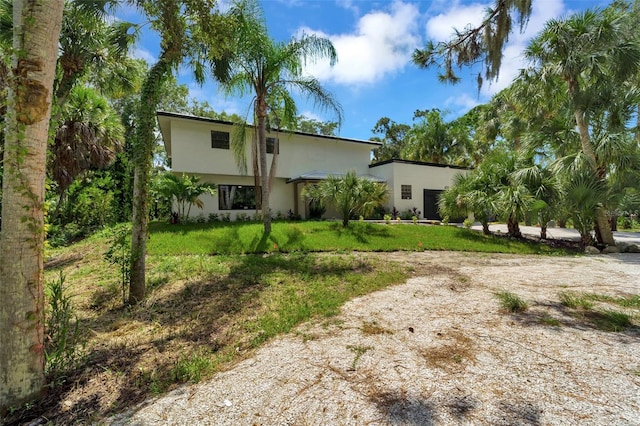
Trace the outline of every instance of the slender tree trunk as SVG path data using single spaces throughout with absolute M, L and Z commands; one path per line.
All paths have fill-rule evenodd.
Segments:
M 14 4 L 13 22 L 14 26 L 12 65 L 13 74 L 9 87 L 5 140 L 2 216 L 3 225 L 0 234 L 0 415 L 11 406 L 18 406 L 39 394 L 44 386 L 44 294 L 43 290 L 44 190 L 46 171 L 46 155 L 53 86 L 64 0 L 16 0 Z
M 266 136 L 266 124 L 267 108 L 266 101 L 263 96 L 259 96 L 256 100 L 256 108 L 258 119 L 258 147 L 261 183 L 262 186 L 261 191 L 262 195 L 261 204 L 263 222 L 265 234 L 270 234 L 271 230 L 271 219 L 269 199 L 270 192 L 269 189 L 269 173 L 267 167 Z
M 254 180 L 254 192 L 256 209 L 256 213 L 261 210 L 261 201 L 262 195 L 259 191 L 261 184 L 260 172 L 258 160 L 258 137 L 257 132 L 254 132 L 252 139 L 251 151 L 252 153 L 252 164 Z
M 136 132 L 134 151 L 134 168 L 133 209 L 131 271 L 129 291 L 129 304 L 135 304 L 144 299 L 146 290 L 145 260 L 146 256 L 146 244 L 148 233 L 149 205 L 149 180 L 153 150 L 155 139 L 154 135 L 155 125 L 155 111 L 159 102 L 160 90 L 171 68 L 162 54 L 160 59 L 150 70 L 141 93 L 140 111 L 137 115 L 138 119 L 138 125 Z
M 594 173 L 598 175 L 598 169 L 597 158 L 592 144 L 590 138 L 587 119 L 586 121 L 585 111 L 577 109 L 574 114 L 580 137 L 583 154 L 586 156 L 592 167 Z M 615 246 L 615 242 L 607 216 L 606 212 L 603 206 L 598 206 L 595 211 L 596 233 L 599 243 L 612 246 Z

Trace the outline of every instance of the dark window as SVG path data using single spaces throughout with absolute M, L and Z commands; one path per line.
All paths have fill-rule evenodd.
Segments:
M 218 185 L 219 210 L 231 210 L 256 209 L 255 186 L 234 185 Z
M 412 199 L 412 186 L 410 185 L 401 185 L 401 199 L 405 199 L 410 200 Z
M 268 154 L 273 154 L 275 150 L 276 144 L 278 148 L 276 154 L 279 154 L 279 140 L 276 138 L 267 138 L 266 143 L 266 149 Z
M 227 132 L 211 131 L 211 147 L 218 149 L 229 149 L 229 133 Z

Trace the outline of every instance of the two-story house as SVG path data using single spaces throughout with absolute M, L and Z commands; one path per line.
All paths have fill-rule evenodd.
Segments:
M 303 186 L 325 179 L 329 175 L 340 176 L 354 170 L 357 175 L 386 183 L 390 191 L 386 207 L 390 210 L 394 207 L 399 211 L 415 208 L 422 211 L 422 217 L 429 219 L 439 219 L 437 208 L 437 195 L 452 183 L 456 174 L 465 173 L 467 169 L 459 167 L 399 160 L 393 160 L 371 164 L 371 151 L 381 143 L 332 136 L 316 135 L 298 132 L 270 132 L 267 146 L 270 165 L 274 148 L 278 147 L 277 167 L 269 202 L 273 213 L 280 212 L 284 214 L 290 211 L 305 218 L 309 218 L 309 205 L 301 194 Z M 230 146 L 234 130 L 234 123 L 187 115 L 158 111 L 157 116 L 167 154 L 171 160 L 172 171 L 179 175 L 185 174 L 197 175 L 205 182 L 215 183 L 218 189 L 216 195 L 203 197 L 204 209 L 191 214 L 229 213 L 232 218 L 241 212 L 252 213 L 255 209 L 255 187 L 250 165 L 252 128 L 247 132 L 246 157 L 249 164 L 248 174 L 241 174 Z M 329 209 L 324 217 L 333 217 L 333 213 Z

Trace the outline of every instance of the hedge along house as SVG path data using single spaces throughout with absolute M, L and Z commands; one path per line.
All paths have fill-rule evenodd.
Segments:
M 305 185 L 316 183 L 330 175 L 341 176 L 352 170 L 359 176 L 386 183 L 390 191 L 386 209 L 390 210 L 394 207 L 400 211 L 416 208 L 424 213 L 423 217 L 429 219 L 439 219 L 437 212 L 437 194 L 452 184 L 455 173 L 466 172 L 464 168 L 398 160 L 370 164 L 371 151 L 381 144 L 377 142 L 285 131 L 268 133 L 267 148 L 269 165 L 272 159 L 274 149 L 278 149 L 277 167 L 270 198 L 272 214 L 285 216 L 290 213 L 306 218 L 310 217 L 309 203 L 300 195 Z M 180 176 L 184 173 L 199 176 L 203 182 L 215 183 L 217 187 L 216 196 L 202 196 L 204 207 L 202 211 L 191 211 L 192 215 L 228 214 L 232 219 L 242 213 L 251 215 L 256 211 L 254 177 L 250 174 L 241 174 L 230 147 L 235 124 L 229 122 L 169 112 L 158 112 L 157 116 L 166 151 L 171 161 L 172 172 Z M 246 156 L 251 174 L 251 140 L 253 128 L 247 130 Z M 327 209 L 324 218 L 337 218 L 336 213 Z

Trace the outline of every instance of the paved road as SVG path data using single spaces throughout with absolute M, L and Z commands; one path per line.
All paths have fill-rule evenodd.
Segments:
M 571 240 L 579 241 L 580 239 L 579 232 L 574 229 L 553 227 L 555 228 L 547 228 L 547 238 Z M 640 244 L 640 232 L 614 232 L 614 239 L 618 242 L 623 242 L 636 244 Z M 540 228 L 536 226 L 520 226 L 521 232 L 526 235 L 539 236 L 540 234 Z M 506 224 L 492 224 L 489 229 L 493 232 L 499 232 L 506 233 L 508 232 Z M 472 229 L 480 230 L 483 228 L 479 225 L 474 225 Z

